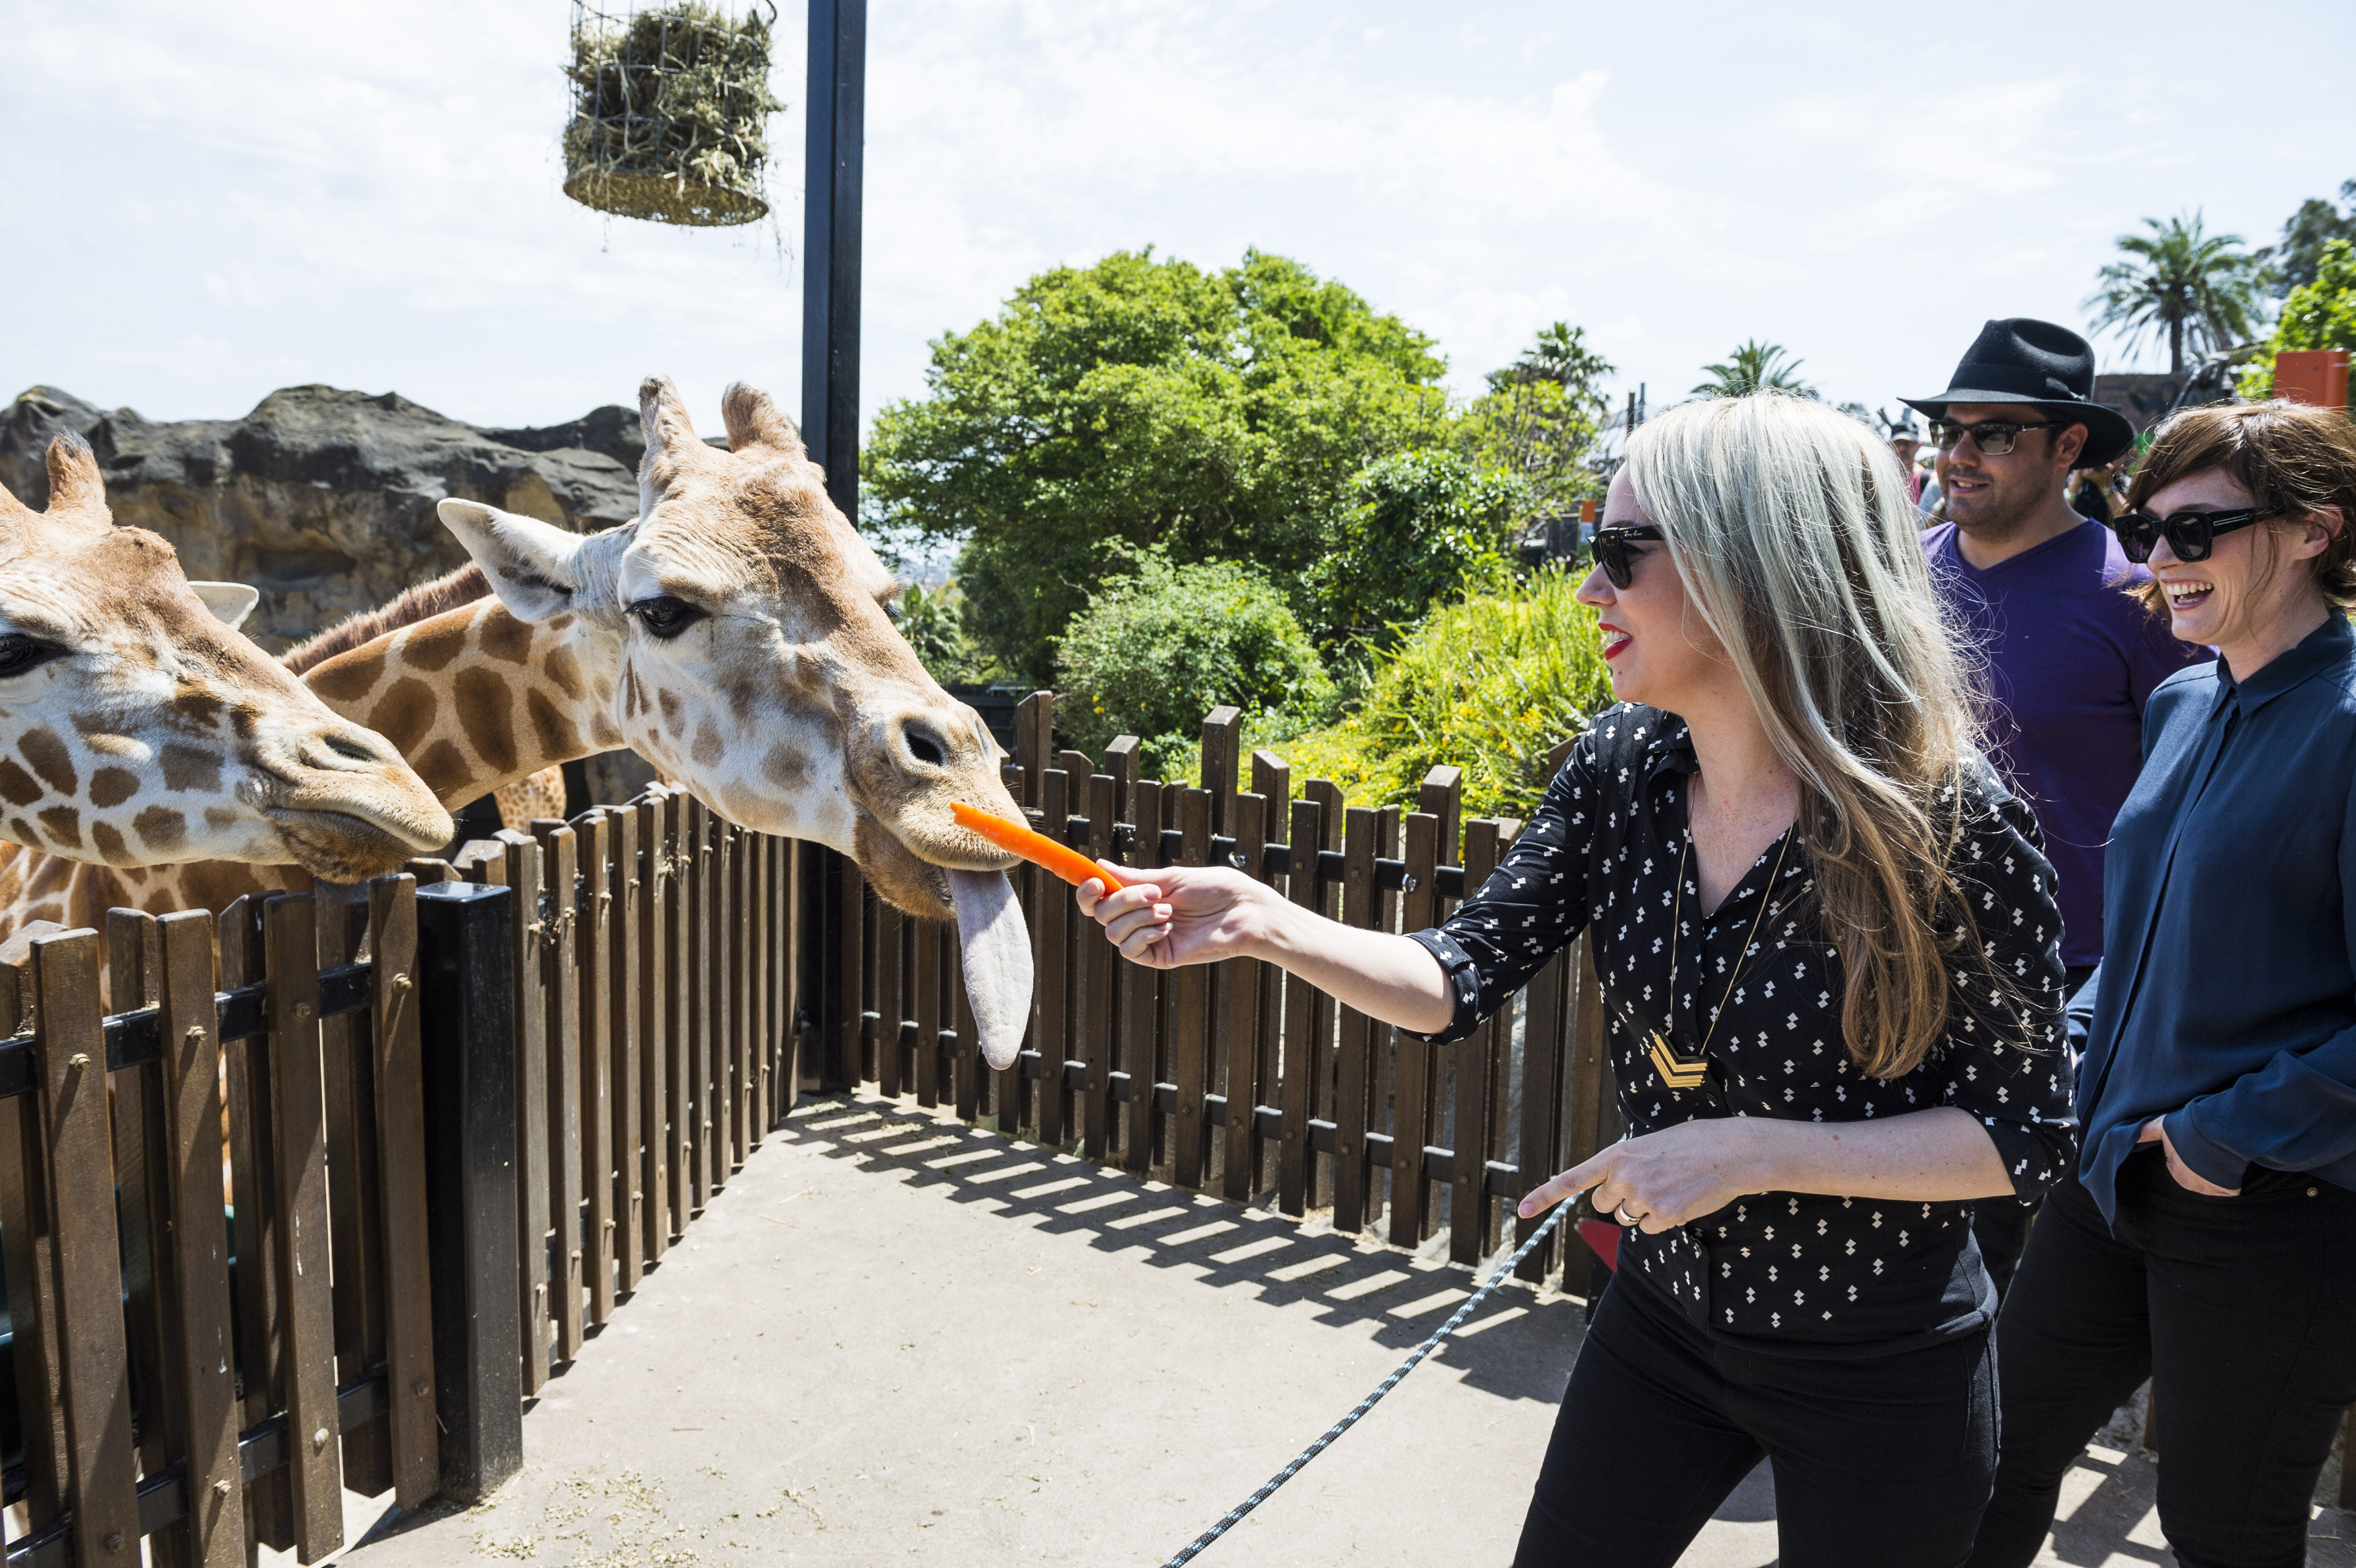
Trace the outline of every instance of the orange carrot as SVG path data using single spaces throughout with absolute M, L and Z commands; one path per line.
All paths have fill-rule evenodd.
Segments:
M 1092 879 L 1103 883 L 1108 892 L 1120 891 L 1126 884 L 1083 855 L 1021 824 L 959 803 L 952 803 L 952 813 L 958 825 L 974 832 L 1001 848 L 1043 868 L 1076 887 Z

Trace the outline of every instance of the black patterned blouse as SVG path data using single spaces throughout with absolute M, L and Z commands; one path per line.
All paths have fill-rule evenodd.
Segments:
M 1623 704 L 1598 716 L 1497 871 L 1440 928 L 1414 934 L 1446 967 L 1456 994 L 1455 1019 L 1434 1040 L 1456 1040 L 1507 1002 L 1546 960 L 1590 926 L 1622 1111 L 1632 1137 L 1692 1119 L 1750 1115 L 1844 1122 L 1956 1104 L 1982 1120 L 2015 1184 L 2015 1201 L 2030 1201 L 2070 1168 L 2076 1149 L 2070 1069 L 2061 1044 L 2062 966 L 2052 875 L 2031 813 L 1987 774 L 1967 801 L 1960 880 L 1971 897 L 1984 949 L 2014 987 L 2013 1018 L 2027 1014 L 2032 1050 L 2004 1041 L 1971 995 L 1994 1001 L 1981 980 L 1951 1007 L 1946 1033 L 1916 1072 L 1884 1082 L 1854 1066 L 1841 1031 L 1843 964 L 1821 933 L 1809 855 L 1795 828 L 1770 847 L 1710 916 L 1704 916 L 1687 844 L 1687 786 L 1698 765 L 1683 721 L 1653 709 Z M 1713 1335 L 1815 1356 L 1883 1353 L 1974 1329 L 1992 1316 L 1995 1296 L 1970 1238 L 1971 1203 L 1903 1201 L 1763 1192 L 1659 1235 L 1623 1231 L 1619 1266 Z

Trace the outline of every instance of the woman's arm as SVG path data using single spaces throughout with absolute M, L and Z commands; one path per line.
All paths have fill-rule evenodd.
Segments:
M 1437 958 L 1424 946 L 1403 936 L 1352 928 L 1291 903 L 1239 872 L 1215 868 L 1164 868 L 1106 898 L 1101 882 L 1088 881 L 1076 894 L 1082 912 L 1099 921 L 1126 957 L 1147 967 L 1169 968 L 1236 957 L 1254 957 L 1280 965 L 1363 1014 L 1420 1033 L 1438 1033 L 1454 1016 L 1454 994 Z
M 1922 1202 L 1966 1200 L 2011 1194 L 2014 1185 L 1987 1132 L 1971 1114 L 1956 1107 L 1942 1107 L 1870 1121 L 1826 1124 L 1750 1117 L 1688 1122 L 1612 1146 L 1526 1194 L 1517 1211 L 1527 1219 L 1559 1200 L 1593 1188 L 1596 1211 L 1607 1213 L 1622 1209 L 1647 1232 L 1664 1232 L 1707 1215 L 1748 1194 L 1776 1191 Z

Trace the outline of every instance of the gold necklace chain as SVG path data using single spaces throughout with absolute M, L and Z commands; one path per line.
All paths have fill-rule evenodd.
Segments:
M 1796 828 L 1786 830 L 1758 912 L 1717 1009 L 1711 1014 L 1698 1057 L 1689 1061 L 1679 1056 L 1667 1040 L 1667 1030 L 1655 1030 L 1652 1036 L 1650 1058 L 1667 1086 L 1677 1091 L 1699 1088 L 1707 1077 L 1708 1049 L 1732 993 L 1746 967 L 1759 931 L 1768 912 L 1781 869 Z M 1676 1000 L 1676 958 L 1681 923 L 1676 917 L 1682 900 L 1685 874 L 1692 853 L 1693 833 L 1689 823 L 1673 893 L 1671 964 L 1667 987 L 1668 1029 L 1674 1029 Z

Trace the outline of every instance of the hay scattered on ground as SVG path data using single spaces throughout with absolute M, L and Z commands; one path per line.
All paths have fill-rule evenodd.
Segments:
M 766 216 L 766 118 L 784 106 L 770 91 L 771 22 L 756 10 L 738 19 L 695 0 L 685 0 L 617 18 L 585 6 L 576 9 L 569 77 L 574 85 L 574 112 L 564 135 L 567 196 L 602 211 L 685 225 L 715 226 L 748 223 Z

